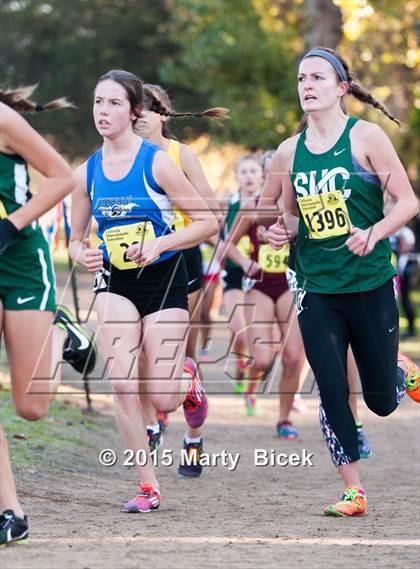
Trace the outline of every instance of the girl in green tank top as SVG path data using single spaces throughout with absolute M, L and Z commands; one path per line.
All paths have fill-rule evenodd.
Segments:
M 242 282 L 243 272 L 241 267 L 226 257 L 222 274 L 223 298 L 227 321 L 233 337 L 232 352 L 237 355 L 232 375 L 234 390 L 237 394 L 242 393 L 246 387 L 244 380 L 248 361 L 247 356 L 249 352 L 246 331 L 246 321 L 244 307 L 244 293 L 242 289 Z M 248 205 L 250 200 L 254 202 L 255 196 L 260 192 L 263 179 L 263 171 L 258 159 L 252 155 L 244 155 L 237 163 L 235 169 L 237 179 L 239 186 L 239 191 L 233 195 L 229 203 L 223 231 L 224 240 L 228 237 L 239 211 Z M 243 257 L 248 257 L 250 250 L 250 241 L 249 236 L 243 236 L 236 246 L 238 253 Z
M 354 81 L 343 58 L 328 48 L 316 48 L 304 56 L 299 67 L 298 88 L 301 105 L 305 114 L 297 135 L 282 143 L 274 157 L 265 195 L 274 194 L 280 183 L 283 196 L 284 212 L 269 230 L 269 241 L 275 249 L 296 238 L 296 268 L 298 287 L 295 296 L 297 313 L 308 360 L 314 372 L 320 396 L 320 418 L 322 431 L 333 461 L 343 479 L 345 490 L 342 500 L 324 509 L 325 515 L 348 516 L 366 514 L 366 497 L 360 482 L 356 424 L 350 409 L 347 377 L 347 353 L 350 345 L 355 356 L 366 403 L 377 415 L 388 416 L 397 406 L 405 391 L 415 400 L 420 399 L 420 385 L 417 365 L 398 352 L 398 314 L 392 286 L 394 271 L 390 262 L 389 237 L 417 213 L 417 202 L 405 172 L 388 137 L 374 124 L 348 116 L 344 111 L 343 98 L 347 93 L 378 108 L 392 120 L 398 123 L 380 103 Z M 383 215 L 383 193 L 386 189 L 396 204 L 387 215 Z
M 67 358 L 66 353 L 76 354 L 70 345 L 66 331 L 66 324 L 62 323 L 51 332 L 55 308 L 54 276 L 48 245 L 37 224 L 37 218 L 49 210 L 73 189 L 74 182 L 70 168 L 66 162 L 18 113 L 25 111 L 38 111 L 70 106 L 63 98 L 40 107 L 29 99 L 34 87 L 6 91 L 0 90 L 0 113 L 1 119 L 0 148 L 0 337 L 4 331 L 4 339 L 8 357 L 13 398 L 17 414 L 31 421 L 41 418 L 47 411 L 50 403 L 60 383 L 61 371 L 60 361 Z M 6 436 L 0 424 L 0 547 L 12 542 L 25 540 L 28 535 L 28 523 L 18 499 L 12 472 Z M 37 194 L 32 198 L 29 188 L 28 162 L 46 178 Z M 91 340 L 87 338 L 88 354 L 93 353 Z M 72 327 L 78 327 L 76 322 L 68 320 Z M 61 347 L 66 346 L 63 357 Z
M 379 179 L 375 174 L 366 172 L 352 153 L 350 133 L 359 120 L 349 116 L 342 133 L 331 149 L 321 153 L 311 152 L 305 143 L 307 127 L 302 131 L 297 141 L 291 177 L 300 214 L 298 231 L 299 251 L 296 264 L 298 284 L 304 290 L 323 293 L 336 293 L 366 291 L 376 288 L 394 276 L 395 272 L 390 260 L 390 248 L 388 240 L 378 241 L 367 259 L 356 256 L 346 244 L 352 227 L 367 230 L 383 218 L 383 193 Z

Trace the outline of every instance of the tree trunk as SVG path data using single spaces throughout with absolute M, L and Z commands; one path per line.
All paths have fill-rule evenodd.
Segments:
M 305 0 L 305 7 L 308 21 L 307 24 L 307 32 L 305 36 L 308 50 L 320 46 L 336 49 L 342 37 L 342 16 L 340 8 L 334 4 L 332 0 Z

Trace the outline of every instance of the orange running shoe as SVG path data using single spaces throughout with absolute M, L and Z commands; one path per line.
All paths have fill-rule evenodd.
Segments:
M 406 392 L 412 399 L 418 403 L 420 403 L 420 368 L 407 356 L 400 350 L 398 353 L 398 366 L 404 370 L 405 376 Z
M 366 496 L 364 490 L 357 486 L 350 486 L 346 488 L 341 500 L 337 503 L 329 506 L 324 509 L 324 515 L 328 516 L 339 517 L 361 516 L 367 514 L 367 505 Z

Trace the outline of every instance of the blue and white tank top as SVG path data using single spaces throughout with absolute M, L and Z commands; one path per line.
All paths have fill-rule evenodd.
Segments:
M 120 180 L 110 180 L 104 174 L 102 164 L 102 148 L 95 152 L 87 161 L 87 188 L 92 204 L 92 213 L 98 224 L 97 236 L 102 242 L 100 246 L 104 254 L 104 259 L 121 270 L 127 269 L 138 268 L 138 265 L 127 258 L 125 253 L 130 245 L 159 237 L 171 233 L 171 226 L 173 218 L 173 207 L 172 202 L 163 189 L 159 187 L 153 176 L 152 169 L 153 160 L 157 151 L 161 150 L 158 146 L 143 140 L 130 171 Z M 161 262 L 176 254 L 176 250 L 163 253 L 150 264 Z

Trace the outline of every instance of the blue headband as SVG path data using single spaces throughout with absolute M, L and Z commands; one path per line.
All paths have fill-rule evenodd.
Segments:
M 328 61 L 332 66 L 342 81 L 349 81 L 348 76 L 343 65 L 339 59 L 334 55 L 326 50 L 320 49 L 312 49 L 301 59 L 303 60 L 309 57 L 319 57 L 324 59 Z

